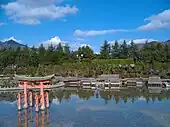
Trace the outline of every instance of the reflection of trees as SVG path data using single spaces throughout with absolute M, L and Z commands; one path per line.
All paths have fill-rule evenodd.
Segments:
M 120 97 L 120 96 L 115 94 L 114 97 L 115 103 L 118 104 L 121 98 Z
M 2 101 L 3 100 L 12 102 L 16 100 L 16 93 L 4 92 L 6 93 L 0 93 L 0 101 Z
M 170 92 L 166 92 L 166 91 L 160 94 L 151 94 L 147 91 L 141 91 L 137 89 L 127 89 L 129 90 L 114 91 L 110 92 L 112 91 L 100 91 L 100 94 L 101 98 L 105 99 L 106 105 L 110 99 L 113 98 L 113 99 L 117 105 L 121 100 L 125 103 L 129 102 L 127 101 L 132 101 L 130 102 L 135 103 L 135 101 L 136 101 L 140 98 L 144 98 L 148 104 L 150 101 L 155 102 L 156 100 L 161 101 L 164 99 L 169 99 L 170 97 Z
M 112 96 L 111 91 L 100 91 L 100 95 L 102 99 L 103 98 L 105 100 L 105 104 L 108 104 L 108 101 L 111 100 Z
M 152 101 L 155 102 L 156 98 L 156 96 L 155 95 L 151 95 Z
M 64 92 L 61 90 L 57 90 L 59 91 L 54 91 L 56 92 L 52 94 L 54 94 L 53 98 L 57 98 L 60 103 L 61 103 L 64 97 Z
M 122 98 L 122 99 L 124 102 L 126 104 L 128 100 L 128 96 L 124 95 Z
M 78 93 L 77 93 L 79 98 L 84 100 L 88 100 L 92 97 L 94 96 L 94 91 L 88 90 L 79 90 Z
M 162 97 L 160 96 L 157 97 L 158 101 L 162 101 Z
M 147 103 L 151 102 L 150 101 L 154 102 L 156 101 L 160 101 L 170 99 L 170 92 L 166 91 L 163 92 L 159 94 L 156 93 L 152 94 L 147 91 L 141 91 L 137 89 L 127 89 L 129 90 L 111 91 L 100 91 L 100 92 L 95 94 L 95 92 L 90 90 L 55 90 L 49 91 L 49 97 L 50 103 L 51 103 L 53 99 L 57 98 L 58 99 L 60 103 L 64 100 L 70 101 L 72 95 L 76 95 L 81 99 L 85 100 L 89 100 L 91 97 L 95 96 L 96 98 L 100 98 L 104 99 L 106 104 L 111 100 L 113 99 L 117 105 L 120 101 L 124 101 L 122 102 L 126 103 L 130 101 L 130 102 L 135 103 L 139 98 L 143 99 L 142 98 L 146 100 Z M 16 100 L 16 94 L 18 93 L 3 92 L 5 93 L 0 93 L 0 101 L 2 101 L 3 100 L 12 102 Z
M 71 98 L 71 91 L 64 91 L 64 100 L 65 100 L 69 101 Z

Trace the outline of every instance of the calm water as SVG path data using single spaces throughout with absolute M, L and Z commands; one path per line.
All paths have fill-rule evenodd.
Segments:
M 150 94 L 147 92 L 143 92 L 139 90 L 123 90 L 119 92 L 115 91 L 110 92 L 108 91 L 102 91 L 98 92 L 86 91 L 66 90 L 64 91 L 60 90 L 50 91 L 50 108 L 44 112 L 35 113 L 34 107 L 33 109 L 24 110 L 20 112 L 17 111 L 15 97 L 16 93 L 0 93 L 0 127 L 62 127 L 170 127 L 170 92 L 164 92 L 160 94 Z

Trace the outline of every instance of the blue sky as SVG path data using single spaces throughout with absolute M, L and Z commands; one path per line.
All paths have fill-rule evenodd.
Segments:
M 13 39 L 30 46 L 34 45 L 36 46 L 42 43 L 47 46 L 49 43 L 56 44 L 60 42 L 65 43 L 69 43 L 73 49 L 85 44 L 90 45 L 96 52 L 99 51 L 101 45 L 106 39 L 112 44 L 115 40 L 119 40 L 120 44 L 123 39 L 128 41 L 133 40 L 137 43 L 143 43 L 146 39 L 151 40 L 159 40 L 164 41 L 170 39 L 170 0 L 0 0 L 0 40 L 2 41 L 10 39 Z

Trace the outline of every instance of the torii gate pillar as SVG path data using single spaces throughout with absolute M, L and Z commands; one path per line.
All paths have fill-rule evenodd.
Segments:
M 27 95 L 27 82 L 24 82 L 24 103 L 23 108 L 28 108 Z
M 44 87 L 43 82 L 40 82 L 40 89 L 41 101 L 41 110 L 44 110 L 45 108 L 44 93 Z

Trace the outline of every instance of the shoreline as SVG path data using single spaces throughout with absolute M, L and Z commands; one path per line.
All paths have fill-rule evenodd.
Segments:
M 114 75 L 102 75 L 101 77 L 95 78 L 76 77 L 70 77 L 54 76 L 54 80 L 58 82 L 54 84 L 49 86 L 49 88 L 45 88 L 45 90 L 48 90 L 58 88 L 63 88 L 61 87 L 68 88 L 84 89 L 97 90 L 95 89 L 113 90 L 119 90 L 129 88 L 142 88 L 146 87 L 146 84 L 148 84 L 149 78 L 124 78 L 114 77 Z M 18 82 L 13 82 L 16 86 L 14 87 L 10 87 L 10 85 L 3 87 L 2 88 L 0 84 L 0 91 L 23 91 L 23 88 L 17 87 L 17 83 Z M 154 89 L 159 89 L 170 88 L 169 85 L 170 85 L 170 79 L 161 79 L 161 84 L 165 83 L 165 82 L 169 84 L 165 87 L 150 87 Z M 15 81 L 13 77 L 13 79 L 6 78 L 6 76 L 4 80 L 4 78 L 0 78 L 1 81 L 6 80 Z M 38 87 L 37 89 L 34 90 L 38 90 Z M 153 83 L 154 85 L 154 82 Z

